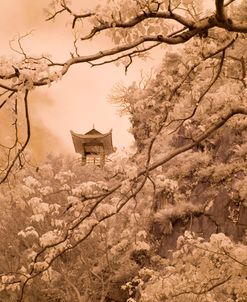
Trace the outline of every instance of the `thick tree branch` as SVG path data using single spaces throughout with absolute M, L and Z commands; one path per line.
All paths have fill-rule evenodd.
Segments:
M 225 22 L 226 17 L 225 19 L 224 6 L 224 0 L 217 0 L 215 1 L 216 11 L 216 19 L 220 22 Z
M 10 87 L 4 84 L 0 83 L 0 87 L 6 90 L 10 91 L 17 92 L 17 89 L 15 88 Z
M 81 38 L 81 40 L 87 40 L 93 37 L 97 33 L 112 28 L 131 28 L 144 21 L 144 20 L 153 19 L 171 19 L 181 24 L 187 28 L 193 28 L 194 24 L 194 20 L 189 20 L 186 18 L 178 14 L 167 11 L 167 12 L 146 12 L 136 16 L 126 22 L 118 21 L 113 20 L 112 22 L 105 22 L 102 24 L 93 28 L 91 32 L 87 35 Z
M 120 53 L 130 50 L 136 51 L 135 48 L 142 44 L 146 42 L 154 42 L 158 45 L 159 43 L 174 44 L 181 44 L 190 39 L 194 36 L 201 32 L 202 28 L 199 28 L 194 30 L 183 33 L 183 34 L 172 37 L 156 36 L 144 36 L 139 38 L 132 42 L 106 50 L 102 51 L 92 55 L 75 57 L 68 60 L 63 64 L 59 63 L 56 65 L 63 65 L 63 66 L 60 72 L 63 76 L 66 74 L 71 66 L 77 64 L 83 63 L 90 62 L 91 65 L 93 62 L 106 57 L 113 56 Z M 35 82 L 34 81 L 34 86 L 43 86 L 53 81 L 48 78 L 44 78 L 40 80 Z M 152 44 L 149 48 L 153 48 Z M 111 60 L 108 61 L 111 62 Z
M 105 60 L 105 64 L 127 55 L 123 53 L 129 50 L 128 57 L 132 51 L 135 52 L 137 47 L 145 43 L 152 43 L 152 45 L 161 43 L 174 45 L 184 43 L 188 41 L 192 38 L 212 28 L 218 27 L 226 29 L 228 31 L 247 33 L 247 26 L 243 23 L 238 23 L 232 20 L 222 20 L 220 12 L 222 12 L 223 6 L 223 1 L 216 1 L 218 14 L 209 16 L 209 17 L 199 20 L 195 22 L 187 19 L 184 17 L 174 13 L 172 11 L 162 12 L 149 12 L 138 15 L 130 20 L 125 22 L 113 20 L 112 24 L 108 22 L 103 22 L 99 27 L 95 27 L 90 34 L 82 39 L 89 39 L 96 33 L 107 29 L 122 28 L 130 28 L 145 20 L 152 18 L 163 19 L 171 19 L 183 25 L 183 29 L 171 34 L 163 35 L 162 31 L 156 35 L 143 35 L 131 42 L 108 49 L 99 52 L 88 56 L 77 56 L 76 58 L 72 58 L 62 63 L 57 63 L 49 61 L 49 67 L 53 68 L 57 66 L 62 66 L 61 75 L 65 75 L 72 65 L 87 62 L 93 65 L 102 64 L 97 62 L 98 60 L 110 57 L 110 59 Z M 34 81 L 34 86 L 39 86 L 48 85 L 54 80 L 44 77 Z M 13 91 L 17 91 L 17 84 L 10 87 L 8 85 L 1 83 L 0 87 Z M 13 73 L 6 76 L 0 76 L 3 79 L 10 79 L 16 77 L 16 73 Z M 18 44 L 21 50 L 20 51 L 22 55 L 26 58 L 28 57 L 22 48 L 18 39 Z M 116 58 L 112 57 L 118 54 L 121 55 Z

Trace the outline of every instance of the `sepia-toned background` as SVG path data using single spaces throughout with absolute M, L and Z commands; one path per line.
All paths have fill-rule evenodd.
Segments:
M 38 88 L 32 94 L 30 106 L 32 110 L 31 119 L 33 126 L 31 145 L 36 154 L 42 155 L 49 151 L 74 152 L 69 130 L 82 133 L 91 129 L 93 125 L 101 132 L 108 132 L 112 127 L 114 144 L 118 148 L 130 145 L 133 139 L 128 130 L 129 126 L 128 117 L 120 117 L 117 113 L 117 107 L 109 103 L 109 95 L 115 84 L 120 81 L 124 83 L 129 84 L 140 77 L 140 71 L 143 67 L 143 62 L 139 60 L 130 67 L 126 77 L 124 67 L 111 64 L 93 68 L 86 64 L 74 66 L 61 82 L 55 83 L 49 88 Z M 0 56 L 17 55 L 10 50 L 9 41 L 32 31 L 31 35 L 22 40 L 24 49 L 31 55 L 46 54 L 51 54 L 55 61 L 62 61 L 70 58 L 70 53 L 73 49 L 73 37 L 69 20 L 64 16 L 58 16 L 55 22 L 45 21 L 44 8 L 49 4 L 49 0 L 36 1 L 30 0 L 9 0 L 0 4 L 2 13 L 0 18 L 1 38 Z M 84 43 L 81 55 L 95 52 L 109 47 L 109 41 L 103 37 L 92 43 Z M 92 1 L 83 1 L 84 5 L 94 6 L 97 0 Z M 151 68 L 155 60 L 151 59 L 148 64 Z

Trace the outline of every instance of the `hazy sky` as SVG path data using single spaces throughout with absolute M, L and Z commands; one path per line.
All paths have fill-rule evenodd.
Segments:
M 116 113 L 116 108 L 106 100 L 115 83 L 121 80 L 126 83 L 130 83 L 140 75 L 137 64 L 131 68 L 126 78 L 123 67 L 117 67 L 112 64 L 105 66 L 92 68 L 87 64 L 73 67 L 69 73 L 58 83 L 52 84 L 51 88 L 37 88 L 33 94 L 31 102 L 39 104 L 35 108 L 35 116 L 34 123 L 39 119 L 40 126 L 45 125 L 50 131 L 61 139 L 69 150 L 73 151 L 72 141 L 69 132 L 70 128 L 76 132 L 85 132 L 91 129 L 93 124 L 100 131 L 107 132 L 113 127 L 113 135 L 114 145 L 118 147 L 126 146 L 130 144 L 132 140 L 132 136 L 128 133 L 129 123 L 127 117 L 120 118 Z M 57 23 L 49 22 L 44 21 L 43 9 L 49 1 L 47 0 L 38 1 L 30 0 L 9 0 L 1 2 L 1 16 L 0 20 L 1 36 L 1 44 L 0 55 L 12 54 L 9 48 L 9 41 L 18 34 L 25 34 L 31 30 L 34 30 L 31 36 L 25 40 L 24 45 L 30 54 L 51 53 L 56 60 L 69 59 L 73 36 L 70 33 L 70 26 L 59 17 Z M 107 48 L 107 45 L 103 45 L 104 39 L 97 42 L 101 49 Z M 83 54 L 88 54 L 90 45 L 86 45 Z M 90 49 L 91 53 L 99 51 L 95 48 L 96 50 Z
M 119 117 L 116 112 L 117 108 L 110 104 L 107 100 L 112 88 L 117 82 L 121 81 L 129 84 L 140 77 L 140 70 L 143 69 L 147 72 L 162 58 L 162 54 L 156 51 L 156 60 L 155 55 L 146 63 L 139 61 L 134 63 L 129 69 L 127 77 L 125 75 L 123 67 L 118 67 L 112 64 L 92 68 L 86 64 L 74 66 L 66 76 L 60 82 L 52 84 L 52 88 L 40 88 L 36 89 L 32 97 L 32 102 L 34 110 L 34 117 L 33 122 L 39 127 L 47 128 L 45 132 L 58 136 L 65 145 L 68 151 L 73 151 L 73 147 L 69 129 L 82 133 L 91 129 L 93 124 L 100 132 L 108 132 L 112 127 L 113 135 L 114 145 L 118 147 L 127 146 L 132 142 L 133 138 L 128 132 L 129 124 L 127 117 Z M 56 61 L 62 61 L 69 58 L 73 43 L 73 36 L 71 33 L 71 26 L 65 18 L 59 17 L 56 22 L 45 22 L 44 9 L 51 0 L 34 1 L 36 0 L 10 0 L 1 2 L 1 11 L 0 26 L 1 30 L 0 41 L 1 45 L 0 52 L 0 56 L 10 54 L 9 41 L 19 34 L 23 35 L 32 30 L 34 30 L 31 36 L 25 40 L 24 46 L 28 51 L 30 55 L 35 54 L 50 53 Z M 81 53 L 82 55 L 97 52 L 108 48 L 104 37 L 97 40 L 96 44 L 86 43 Z M 97 0 L 73 1 L 85 7 L 89 4 L 94 6 Z M 40 138 L 35 137 L 36 141 Z

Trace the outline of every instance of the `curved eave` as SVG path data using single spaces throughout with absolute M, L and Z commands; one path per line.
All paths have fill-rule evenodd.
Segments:
M 105 154 L 107 155 L 112 153 L 114 150 L 113 151 L 112 140 L 112 130 L 105 134 L 100 134 L 90 135 L 80 134 L 76 133 L 71 130 L 71 134 L 75 150 L 77 153 L 84 154 L 84 148 L 85 144 L 92 144 L 98 142 L 103 144 L 105 150 Z
M 72 136 L 73 138 L 73 136 L 78 138 L 79 139 L 84 139 L 97 138 L 101 138 L 109 136 L 112 136 L 112 131 L 111 129 L 108 133 L 104 134 L 93 134 L 89 135 L 91 134 L 88 135 L 75 133 L 74 131 L 70 130 Z

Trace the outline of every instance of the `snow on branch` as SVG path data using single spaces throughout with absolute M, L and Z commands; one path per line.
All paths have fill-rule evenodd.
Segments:
M 135 199 L 146 183 L 149 178 L 149 173 L 155 169 L 167 163 L 174 158 L 191 149 L 197 144 L 207 138 L 223 126 L 233 117 L 238 114 L 247 115 L 247 110 L 243 107 L 239 107 L 230 110 L 203 133 L 194 139 L 194 143 L 190 143 L 178 148 L 154 163 L 149 164 L 149 157 L 145 170 L 140 171 L 132 180 L 128 180 L 128 184 L 123 181 L 102 194 L 93 196 L 84 196 L 83 202 L 91 200 L 87 211 L 82 213 L 78 218 L 69 223 L 64 233 L 63 238 L 45 243 L 45 237 L 44 240 L 44 247 L 40 251 L 36 253 L 30 266 L 30 270 L 26 275 L 23 281 L 19 281 L 21 288 L 19 302 L 23 300 L 25 289 L 28 283 L 35 278 L 49 269 L 55 260 L 62 256 L 64 253 L 73 249 L 77 246 L 84 242 L 101 223 L 119 213 L 123 208 L 127 204 Z M 109 198 L 114 201 L 113 195 L 117 193 L 122 197 L 116 199 L 115 203 L 105 209 L 97 220 L 94 215 L 98 207 L 103 206 L 103 203 Z M 215 283 L 212 287 L 221 285 L 221 281 Z M 195 292 L 195 294 L 201 295 L 204 292 Z M 207 290 L 208 291 L 212 290 L 210 286 Z M 149 151 L 151 153 L 152 142 Z M 77 235 L 78 230 L 82 233 Z M 15 278 L 14 283 L 18 282 Z M 228 281 L 227 277 L 224 282 Z

